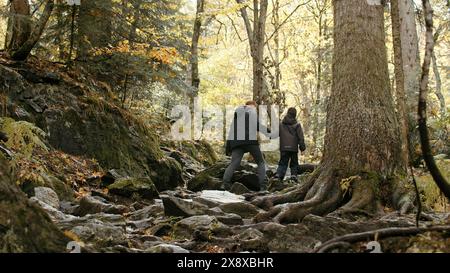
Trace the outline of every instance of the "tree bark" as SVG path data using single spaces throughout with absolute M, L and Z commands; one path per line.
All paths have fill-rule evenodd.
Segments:
M 268 7 L 268 0 L 253 0 L 253 28 L 251 25 L 250 19 L 247 12 L 247 7 L 243 6 L 240 11 L 245 24 L 250 46 L 251 56 L 252 56 L 253 74 L 253 100 L 262 105 L 264 102 L 268 102 L 268 94 L 267 86 L 265 86 L 264 67 L 265 31 Z M 244 1 L 242 0 L 236 0 L 241 5 Z
M 272 35 L 274 48 L 273 49 L 273 55 L 269 46 L 268 39 L 266 39 L 266 44 L 268 48 L 272 62 L 271 66 L 275 67 L 274 68 L 274 74 L 271 74 L 269 68 L 266 68 L 266 70 L 270 75 L 272 91 L 270 95 L 270 100 L 273 104 L 278 105 L 281 112 L 283 112 L 286 107 L 286 95 L 284 91 L 281 91 L 281 86 L 282 74 L 281 65 L 285 58 L 286 51 L 282 59 L 280 55 L 280 51 L 284 51 L 287 49 L 282 49 L 280 43 L 280 36 L 281 24 L 280 15 L 281 9 L 279 0 L 272 0 L 273 9 L 272 14 L 272 24 L 274 29 L 275 29 Z
M 5 49 L 9 52 L 13 52 L 17 50 L 26 42 L 29 37 L 31 33 L 31 21 L 30 6 L 27 0 L 17 0 L 11 2 L 10 7 L 10 12 L 11 16 L 8 20 L 7 34 L 5 41 Z
M 41 37 L 44 30 L 53 10 L 54 6 L 54 0 L 47 0 L 42 14 L 39 20 L 33 29 L 27 40 L 22 44 L 15 50 L 10 50 L 9 53 L 11 57 L 15 60 L 23 61 L 28 57 L 34 47 Z
M 191 84 L 195 89 L 197 91 L 200 85 L 199 68 L 198 44 L 201 35 L 202 19 L 203 14 L 205 9 L 205 0 L 197 0 L 197 7 L 196 16 L 194 24 L 193 34 L 191 48 Z
M 57 24 L 57 33 L 55 39 L 58 49 L 58 57 L 60 61 L 64 61 L 66 58 L 66 50 L 64 42 L 63 44 L 64 36 L 64 29 L 65 25 L 64 16 L 65 7 L 62 5 L 58 5 L 56 10 Z
M 254 18 L 254 28 L 255 56 L 253 59 L 253 97 L 256 102 L 260 104 L 263 104 L 268 102 L 267 94 L 266 90 L 264 72 L 264 59 L 265 37 L 265 29 L 267 17 L 268 1 L 266 0 L 254 0 L 255 5 L 253 6 L 257 7 L 259 1 L 259 8 L 254 10 L 255 17 Z
M 327 126 L 325 142 L 324 162 L 332 162 L 334 166 L 346 170 L 350 176 L 361 171 L 373 172 L 387 176 L 391 176 L 397 170 L 400 150 L 400 140 L 398 134 L 398 127 L 393 100 L 390 90 L 386 48 L 385 41 L 383 6 L 379 5 L 369 5 L 366 1 L 350 0 L 344 1 L 334 1 L 335 30 L 334 35 L 335 46 L 334 50 L 332 91 L 327 116 Z
M 418 41 L 416 27 L 414 7 L 412 0 L 391 0 L 391 8 L 392 26 L 394 49 L 395 74 L 396 84 L 397 109 L 401 132 L 402 152 L 402 159 L 405 171 L 407 169 L 407 165 L 411 159 L 414 159 L 413 149 L 418 143 L 414 140 L 415 128 L 417 127 L 416 112 L 416 105 L 418 97 L 419 87 L 420 71 Z

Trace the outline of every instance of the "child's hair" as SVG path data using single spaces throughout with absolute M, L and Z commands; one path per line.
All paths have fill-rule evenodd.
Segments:
M 297 116 L 297 112 L 296 108 L 292 107 L 291 106 L 288 110 L 287 115 L 288 115 L 295 118 Z

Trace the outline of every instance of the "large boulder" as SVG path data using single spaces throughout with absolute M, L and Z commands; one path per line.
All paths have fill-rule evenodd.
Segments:
M 149 219 L 149 218 L 154 217 L 161 216 L 164 212 L 164 208 L 163 206 L 158 204 L 154 204 L 154 205 L 147 206 L 141 209 L 128 213 L 127 218 L 133 221 L 137 221 Z
M 6 148 L 14 150 L 15 156 L 20 165 L 17 167 L 22 167 L 19 176 L 19 183 L 22 190 L 30 196 L 34 196 L 36 187 L 43 187 L 50 188 L 56 192 L 60 200 L 72 200 L 75 192 L 65 183 L 56 177 L 56 173 L 49 170 L 43 161 L 40 157 L 48 154 L 50 149 L 47 140 L 45 132 L 41 129 L 30 123 L 25 121 L 19 121 L 9 118 L 0 118 L 0 131 L 4 131 L 8 137 L 7 141 L 4 144 Z
M 58 210 L 60 206 L 60 202 L 57 194 L 51 188 L 41 187 L 36 187 L 35 189 L 34 187 L 35 194 L 35 198 L 40 201 L 45 203 L 50 206 Z
M 91 219 L 81 225 L 77 225 L 70 229 L 70 231 L 83 241 L 88 242 L 98 248 L 105 247 L 113 245 L 127 245 L 127 240 L 124 229 L 120 227 L 107 223 L 101 221 L 96 219 Z
M 218 157 L 215 151 L 211 145 L 207 141 L 203 140 L 191 141 L 187 140 L 185 141 L 178 142 L 172 141 L 164 141 L 162 144 L 170 151 L 171 149 L 171 157 L 175 158 L 181 164 L 185 167 L 185 165 L 189 165 L 194 162 L 197 162 L 204 166 L 210 166 L 214 164 L 218 161 Z
M 148 178 L 122 178 L 118 180 L 112 184 L 108 186 L 109 192 L 115 194 L 127 197 L 131 197 L 136 194 L 143 198 L 150 199 L 158 198 L 159 194 L 152 180 Z
M 245 199 L 245 197 L 238 195 L 225 191 L 210 190 L 206 190 L 201 192 L 199 196 L 195 197 L 194 200 L 198 202 L 206 205 L 210 207 L 217 207 L 224 204 L 243 202 Z
M 213 233 L 218 230 L 225 228 L 226 226 L 219 222 L 216 217 L 212 216 L 204 215 L 200 215 L 198 216 L 194 216 L 187 218 L 181 220 L 174 225 L 173 229 L 173 233 L 176 238 L 192 238 L 195 231 L 205 231 Z
M 236 203 L 229 203 L 221 205 L 220 208 L 223 211 L 227 213 L 233 213 L 238 215 L 242 217 L 243 218 L 251 218 L 257 215 L 260 211 L 257 207 L 247 202 L 238 202 Z
M 90 214 L 94 214 L 103 212 L 110 214 L 122 214 L 128 212 L 129 208 L 125 206 L 121 205 L 116 205 L 110 204 L 104 199 L 100 197 L 96 196 L 84 196 L 80 201 L 80 205 L 74 210 L 74 215 L 80 216 L 84 216 Z
M 191 216 L 205 214 L 209 207 L 205 205 L 190 199 L 184 199 L 178 198 L 174 196 L 162 196 L 164 207 L 164 211 L 166 216 L 174 216 L 189 217 Z
M 217 220 L 222 223 L 226 225 L 234 226 L 235 225 L 244 225 L 243 220 L 241 216 L 233 213 L 228 213 L 228 214 L 216 216 Z

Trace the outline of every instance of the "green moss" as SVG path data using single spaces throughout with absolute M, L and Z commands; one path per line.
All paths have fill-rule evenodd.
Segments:
M 114 183 L 108 186 L 109 191 L 112 193 L 127 197 L 131 197 L 136 194 L 138 194 L 144 198 L 151 199 L 159 197 L 159 194 L 153 182 L 150 178 L 146 177 L 147 178 L 123 178 L 119 179 Z
M 172 149 L 177 150 L 193 158 L 197 161 L 205 165 L 206 166 L 210 166 L 216 163 L 219 159 L 219 158 L 212 145 L 204 140 L 200 140 L 198 141 L 182 141 L 181 143 L 172 141 L 164 141 L 162 146 L 168 147 Z
M 450 208 L 450 204 L 446 198 L 445 198 L 429 173 L 422 173 L 416 177 L 417 182 L 422 201 L 424 205 L 436 211 L 443 212 L 447 212 Z M 436 161 L 437 164 L 443 176 L 447 178 L 447 181 L 450 181 L 450 159 L 441 159 Z
M 42 172 L 38 175 L 34 179 L 30 177 L 30 178 L 26 180 L 20 185 L 22 190 L 29 195 L 33 195 L 34 187 L 47 187 L 53 189 L 57 194 L 60 200 L 70 201 L 74 200 L 74 191 L 65 183 L 54 176 L 46 172 Z

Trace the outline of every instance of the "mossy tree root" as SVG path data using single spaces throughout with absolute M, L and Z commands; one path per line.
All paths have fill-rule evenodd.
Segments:
M 254 219 L 255 222 L 259 222 L 266 221 L 272 218 L 275 221 L 281 223 L 288 223 L 299 222 L 308 214 L 322 215 L 334 211 L 339 205 L 342 199 L 342 195 L 337 178 L 334 174 L 336 172 L 330 170 L 321 172 L 317 179 L 312 178 L 307 184 L 313 184 L 304 186 L 311 186 L 305 195 L 304 199 L 296 200 L 298 202 L 278 205 L 269 210 L 268 212 L 257 215 Z M 292 193 L 287 193 L 286 196 L 292 197 Z M 279 195 L 276 200 L 282 199 Z
M 381 191 L 383 187 L 381 184 L 384 180 L 378 176 L 363 172 L 357 175 L 348 177 L 335 169 L 329 168 L 325 168 L 318 169 L 306 183 L 287 193 L 255 198 L 252 203 L 268 211 L 257 215 L 254 219 L 255 222 L 272 221 L 280 223 L 294 223 L 301 222 L 303 218 L 309 214 L 319 215 L 320 216 L 332 213 L 337 216 L 360 214 L 371 217 L 376 214 L 383 212 L 381 202 L 390 199 L 393 204 L 400 212 L 405 213 L 412 211 L 414 207 L 413 203 L 414 199 L 412 191 L 404 185 L 404 181 L 395 183 L 390 187 L 389 192 L 393 189 L 394 197 L 391 198 Z
M 275 194 L 267 196 L 257 197 L 252 200 L 252 204 L 266 210 L 268 210 L 275 206 L 280 204 L 293 203 L 297 202 L 300 200 L 304 200 L 308 192 L 314 184 L 317 177 L 320 172 L 317 169 L 304 184 L 292 188 L 292 190 L 286 193 L 280 194 Z

